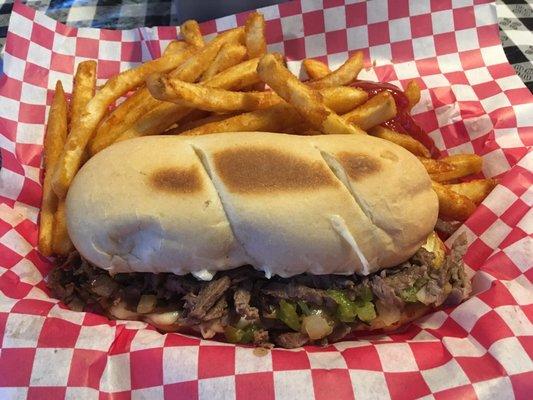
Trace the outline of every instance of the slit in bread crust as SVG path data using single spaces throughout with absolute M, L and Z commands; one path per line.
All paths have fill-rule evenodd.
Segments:
M 240 246 L 248 259 L 253 261 L 256 267 L 258 265 L 255 259 L 251 256 L 242 242 L 238 238 L 233 227 L 233 224 L 229 216 L 227 211 L 223 200 L 217 189 L 217 187 L 213 179 L 211 170 L 208 163 L 207 158 L 203 150 L 197 147 L 193 143 L 188 143 L 198 158 L 202 167 L 206 173 L 214 188 L 221 205 L 224 214 L 228 222 L 230 229 L 235 240 Z

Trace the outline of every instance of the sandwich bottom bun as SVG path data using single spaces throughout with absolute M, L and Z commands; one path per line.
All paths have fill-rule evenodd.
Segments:
M 326 344 L 367 333 L 386 332 L 398 329 L 417 318 L 439 307 L 458 304 L 470 294 L 470 282 L 465 273 L 462 258 L 467 243 L 464 236 L 458 238 L 449 253 L 434 232 L 409 260 L 393 268 L 383 270 L 364 277 L 354 274 L 345 276 L 301 274 L 290 278 L 270 277 L 248 266 L 217 273 L 211 281 L 200 281 L 190 274 L 181 277 L 173 274 L 135 273 L 120 273 L 113 275 L 89 263 L 74 252 L 51 272 L 48 283 L 54 294 L 73 309 L 81 310 L 88 306 L 116 319 L 142 320 L 165 332 L 199 333 L 205 339 L 213 338 L 233 343 L 252 344 L 264 347 L 278 346 L 292 348 L 310 344 Z

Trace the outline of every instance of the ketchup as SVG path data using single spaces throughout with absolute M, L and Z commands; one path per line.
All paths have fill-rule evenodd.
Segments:
M 352 85 L 361 89 L 368 93 L 369 98 L 383 91 L 388 91 L 393 97 L 396 103 L 397 109 L 397 116 L 383 123 L 382 125 L 397 132 L 409 135 L 423 144 L 430 152 L 433 157 L 438 157 L 439 152 L 435 145 L 434 141 L 429 137 L 415 121 L 409 113 L 408 106 L 409 102 L 404 93 L 397 87 L 389 83 L 378 83 L 359 80 L 361 81 L 355 81 Z

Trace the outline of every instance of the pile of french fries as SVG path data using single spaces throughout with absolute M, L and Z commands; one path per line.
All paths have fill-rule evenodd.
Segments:
M 381 124 L 397 115 L 397 107 L 393 96 L 385 90 L 370 98 L 365 91 L 357 87 L 357 77 L 363 66 L 363 53 L 357 52 L 335 71 L 330 71 L 327 65 L 317 60 L 305 59 L 302 65 L 310 79 L 303 83 L 287 69 L 282 54 L 267 53 L 264 17 L 258 13 L 251 13 L 244 26 L 221 33 L 208 43 L 204 42 L 198 23 L 191 20 L 181 26 L 181 39 L 172 41 L 161 57 L 116 75 L 96 91 L 96 61 L 86 61 L 79 64 L 74 80 L 72 99 L 68 105 L 60 82 L 58 82 L 50 111 L 44 146 L 44 164 L 45 172 L 39 240 L 39 248 L 44 255 L 66 255 L 73 249 L 66 229 L 64 200 L 74 176 L 86 160 L 115 142 L 148 135 L 196 135 L 240 131 L 264 131 L 303 135 L 330 134 L 370 134 L 398 144 L 419 157 L 431 177 L 440 205 L 439 217 L 446 221 L 465 221 L 497 183 L 490 179 L 477 179 L 462 183 L 464 177 L 481 172 L 482 161 L 479 156 L 472 154 L 457 155 L 438 159 L 431 158 L 429 149 L 409 135 L 386 128 Z M 412 80 L 404 92 L 411 109 L 420 99 L 420 87 Z M 123 97 L 127 97 L 125 101 L 117 103 Z

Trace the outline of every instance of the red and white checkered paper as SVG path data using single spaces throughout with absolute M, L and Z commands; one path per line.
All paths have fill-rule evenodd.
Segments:
M 295 1 L 261 10 L 266 17 L 269 49 L 286 53 L 294 70 L 300 69 L 296 60 L 315 56 L 337 66 L 355 50 L 365 51 L 368 69 L 361 74 L 363 79 L 387 81 L 403 86 L 413 78 L 423 87 L 421 103 L 414 109 L 415 118 L 445 153 L 474 152 L 484 157 L 484 175 L 501 177 L 501 183 L 462 228 L 471 243 L 465 259 L 474 280 L 475 295 L 463 304 L 431 314 L 400 333 L 335 344 L 324 348 L 311 346 L 296 350 L 275 349 L 259 358 L 251 348 L 220 343 L 177 334 L 162 335 L 142 322 L 113 322 L 100 315 L 70 311 L 49 296 L 44 280 L 52 264 L 37 252 L 37 220 L 41 196 L 40 171 L 43 135 L 53 87 L 58 78 L 69 92 L 76 63 L 86 59 L 98 59 L 98 78 L 104 80 L 117 72 L 159 55 L 166 43 L 177 36 L 177 28 L 169 27 L 116 31 L 67 27 L 17 2 L 13 8 L 4 55 L 4 74 L 0 78 L 0 143 L 3 165 L 0 175 L 0 389 L 1 399 L 93 399 L 152 398 L 325 399 L 384 399 L 531 398 L 533 391 L 532 291 L 533 229 L 533 154 L 529 151 L 533 140 L 533 98 L 507 61 L 499 41 L 495 6 L 481 1 L 376 1 L 364 3 L 325 1 Z M 244 13 L 201 24 L 204 33 L 211 35 L 244 23 Z

